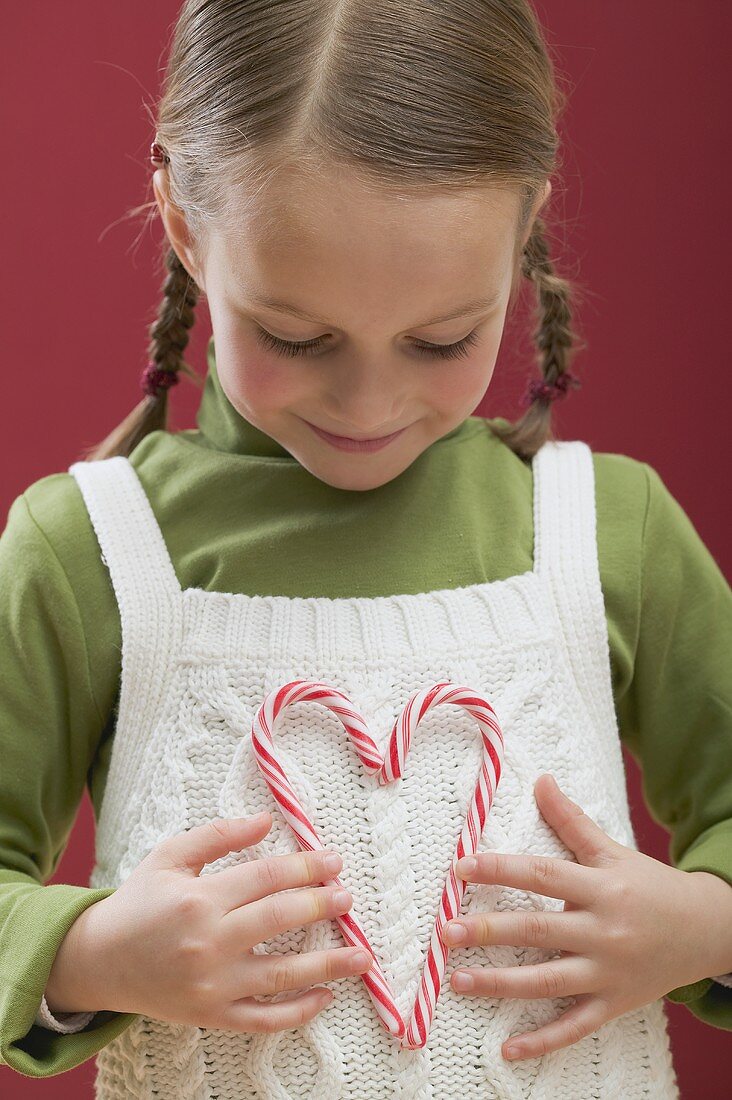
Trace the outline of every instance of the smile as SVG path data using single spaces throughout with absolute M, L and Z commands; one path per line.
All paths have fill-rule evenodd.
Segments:
M 389 435 L 375 439 L 358 440 L 348 437 L 335 435 L 324 430 L 309 422 L 305 421 L 320 437 L 333 446 L 341 450 L 356 452 L 373 452 L 381 449 L 403 434 L 405 427 Z

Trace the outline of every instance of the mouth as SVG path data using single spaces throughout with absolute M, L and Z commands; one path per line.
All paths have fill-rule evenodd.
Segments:
M 403 428 L 384 436 L 372 439 L 356 439 L 351 437 L 336 435 L 316 426 L 308 421 L 303 421 L 309 425 L 318 436 L 338 449 L 357 452 L 368 452 L 380 450 L 403 434 L 407 429 Z

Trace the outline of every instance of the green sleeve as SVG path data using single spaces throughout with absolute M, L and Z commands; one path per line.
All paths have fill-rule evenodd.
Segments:
M 626 691 L 616 701 L 621 737 L 641 769 L 644 800 L 652 817 L 670 833 L 669 863 L 683 870 L 715 873 L 732 886 L 732 688 L 730 677 L 732 650 L 732 590 L 686 513 L 652 467 L 642 462 L 647 478 L 648 494 L 643 534 L 639 613 L 632 676 Z M 668 1000 L 685 1004 L 695 1017 L 716 1027 L 732 1030 L 732 990 L 709 977 L 668 992 Z
M 136 1015 L 99 1011 L 79 1033 L 57 1033 L 34 1023 L 57 949 L 70 926 L 84 909 L 114 891 L 59 884 L 43 885 L 54 874 L 67 843 L 83 796 L 85 779 L 105 724 L 91 689 L 85 638 L 75 597 L 59 559 L 31 513 L 25 493 L 12 503 L 0 542 L 0 666 L 3 680 L 0 695 L 0 1062 L 29 1077 L 46 1077 L 72 1069 L 96 1054 L 134 1020 Z

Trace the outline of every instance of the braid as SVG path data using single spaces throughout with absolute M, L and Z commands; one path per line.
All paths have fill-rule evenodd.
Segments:
M 99 444 L 88 449 L 82 456 L 85 460 L 98 460 L 117 455 L 128 456 L 145 436 L 156 430 L 168 430 L 168 387 L 178 382 L 177 374 L 182 371 L 200 387 L 202 383 L 198 375 L 183 359 L 183 353 L 189 341 L 189 332 L 195 321 L 195 306 L 199 298 L 200 291 L 166 238 L 164 262 L 167 272 L 163 286 L 163 295 L 156 320 L 150 328 L 149 363 L 141 378 L 146 395 L 120 425 Z
M 150 363 L 160 372 L 176 375 L 178 371 L 191 372 L 181 357 L 189 341 L 189 332 L 195 321 L 195 308 L 200 292 L 198 286 L 188 273 L 174 249 L 168 245 L 165 258 L 165 265 L 168 272 L 163 285 L 163 298 L 159 307 L 157 319 L 151 327 L 148 349 Z M 159 392 L 153 392 L 150 396 L 165 409 L 166 405 L 167 385 Z
M 531 381 L 524 402 L 529 407 L 519 421 L 506 427 L 499 425 L 492 427 L 495 433 L 525 460 L 530 460 L 552 433 L 551 416 L 552 398 L 567 391 L 569 387 L 578 388 L 581 384 L 569 371 L 569 365 L 578 347 L 582 346 L 571 326 L 572 315 L 570 305 L 572 288 L 570 283 L 556 274 L 550 258 L 543 219 L 536 217 L 521 259 L 521 273 L 535 284 L 539 311 L 539 324 L 534 337 L 540 352 L 541 380 Z

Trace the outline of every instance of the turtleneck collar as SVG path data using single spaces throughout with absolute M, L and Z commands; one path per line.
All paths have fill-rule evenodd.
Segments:
M 212 448 L 223 451 L 238 454 L 289 459 L 294 462 L 298 461 L 279 442 L 259 429 L 246 419 L 235 409 L 222 389 L 216 367 L 214 336 L 209 339 L 207 350 L 208 371 L 196 417 L 197 426 Z M 470 418 L 466 418 L 463 422 L 439 440 L 451 439 L 468 425 Z

